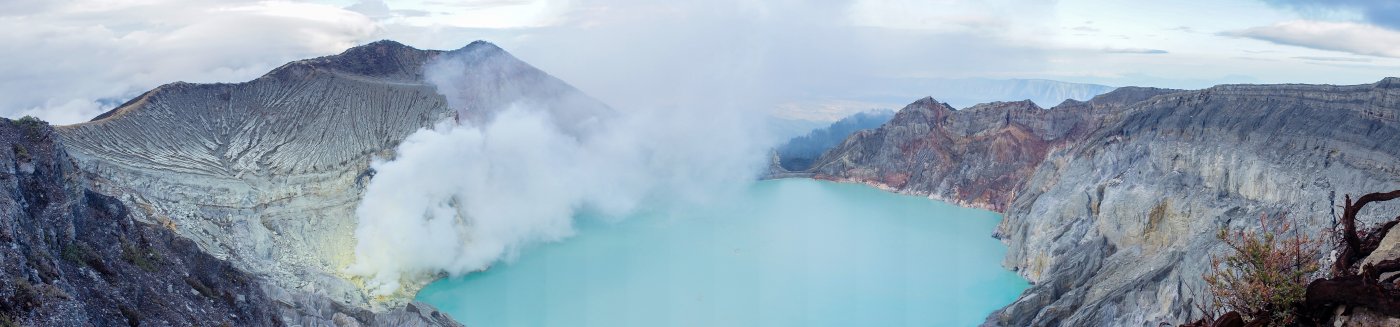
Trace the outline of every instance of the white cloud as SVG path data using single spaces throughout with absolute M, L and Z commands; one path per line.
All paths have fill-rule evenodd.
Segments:
M 816 95 L 850 96 L 849 90 L 880 77 L 917 75 L 947 77 L 979 76 L 986 68 L 1033 70 L 1044 64 L 1041 49 L 1023 44 L 997 28 L 973 31 L 863 26 L 852 20 L 860 1 L 684 1 L 597 0 L 570 2 L 556 25 L 524 29 L 459 30 L 460 34 L 490 38 L 521 58 L 573 84 L 608 103 L 621 106 L 662 106 L 713 98 L 731 99 L 730 105 L 769 111 L 783 103 L 810 100 Z M 386 23 L 387 37 L 430 47 L 455 47 L 465 41 L 431 37 L 426 28 L 412 28 Z M 969 2 L 964 13 L 993 18 L 999 9 Z M 1030 12 L 1018 11 L 999 18 L 1009 22 Z M 894 11 L 865 13 L 872 20 Z M 911 94 L 900 102 L 919 98 L 926 94 Z
M 56 123 L 73 123 L 86 120 L 124 100 L 159 85 L 176 81 L 207 82 L 239 82 L 254 78 L 279 65 L 293 60 L 336 53 L 372 37 L 377 31 L 377 24 L 363 15 L 332 6 L 278 1 L 150 0 L 118 2 L 85 0 L 39 4 L 25 3 L 11 4 L 16 10 L 0 14 L 0 48 L 9 63 L 0 68 L 0 116 L 34 115 Z
M 1153 85 L 1163 78 L 1198 81 L 1200 87 L 1223 81 L 1222 75 L 1252 76 L 1263 82 L 1364 83 L 1382 77 L 1373 69 L 1329 67 L 1299 68 L 1291 58 L 1335 56 L 1322 50 L 1257 42 L 1253 39 L 1393 57 L 1394 32 L 1363 24 L 1349 23 L 1354 32 L 1295 33 L 1296 26 L 1269 23 L 1299 19 L 1296 11 L 1251 0 L 1188 0 L 1184 3 L 1129 3 L 1099 0 L 841 0 L 819 1 L 783 0 L 656 1 L 634 0 L 479 0 L 457 1 L 304 0 L 284 1 L 216 0 L 0 0 L 0 45 L 8 64 L 0 67 L 0 116 L 33 114 L 59 122 L 78 122 L 155 86 L 171 82 L 241 82 L 288 61 L 336 53 L 352 45 L 378 39 L 392 39 L 421 48 L 454 49 L 478 39 L 485 39 L 615 105 L 679 103 L 713 97 L 734 99 L 733 105 L 763 110 L 814 99 L 870 102 L 869 94 L 850 91 L 900 87 L 877 83 L 890 77 L 981 78 L 1041 78 L 1120 85 Z M 1275 51 L 1254 62 L 1243 66 L 1230 59 L 1245 51 Z M 881 94 L 905 102 L 928 94 Z M 1124 77 L 1109 81 L 1082 78 L 1089 73 Z M 1396 59 L 1375 58 L 1376 65 L 1397 65 Z M 1148 53 L 1169 50 L 1171 55 L 1125 55 L 1121 53 Z M 1240 37 L 1223 37 L 1216 31 L 1238 31 Z M 688 89 L 726 93 L 701 95 Z M 1207 5 L 1221 10 L 1191 11 Z
M 1311 19 L 1350 21 L 1363 20 L 1370 23 L 1393 28 L 1400 28 L 1400 4 L 1389 0 L 1263 0 L 1266 3 L 1295 10 Z
M 1165 54 L 1169 53 L 1168 51 L 1159 49 L 1139 48 L 1105 48 L 1102 52 L 1109 53 L 1134 54 Z
M 1280 44 L 1374 56 L 1400 58 L 1400 32 L 1370 24 L 1350 22 L 1336 22 L 1301 20 L 1294 20 L 1236 31 L 1226 32 L 1225 35 L 1257 39 Z
M 476 0 L 444 2 L 440 1 L 396 1 L 391 3 L 380 0 L 361 0 L 345 7 L 346 9 L 362 13 L 370 17 L 395 23 L 423 27 L 435 26 L 440 27 L 504 29 L 540 27 L 559 24 L 565 15 L 572 7 L 571 1 L 563 0 Z
M 1342 57 L 1322 56 L 1298 56 L 1293 59 L 1299 59 L 1313 61 L 1336 62 L 1371 62 L 1372 60 L 1368 58 Z
M 917 30 L 944 33 L 962 33 L 1012 39 L 1022 42 L 1036 42 L 1054 23 L 1053 11 L 1056 1 L 1028 0 L 996 0 L 976 1 L 954 0 L 853 0 L 849 6 L 847 21 L 856 26 Z

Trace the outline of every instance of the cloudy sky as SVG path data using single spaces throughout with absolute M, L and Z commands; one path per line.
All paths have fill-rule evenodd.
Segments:
M 849 100 L 851 89 L 878 88 L 892 80 L 915 78 L 1036 78 L 1097 84 L 1197 88 L 1223 83 L 1368 83 L 1400 73 L 1400 3 L 1362 0 L 1191 0 L 1176 1 L 1044 0 L 832 0 L 798 1 L 719 0 L 711 1 L 575 0 L 364 1 L 350 0 L 266 1 L 209 0 L 0 0 L 0 116 L 34 115 L 58 123 L 82 122 L 148 89 L 168 82 L 238 82 L 252 79 L 287 61 L 337 53 L 351 46 L 389 38 L 418 48 L 453 49 L 482 38 L 614 105 L 663 105 L 700 96 L 738 99 L 735 105 L 763 108 L 810 99 Z

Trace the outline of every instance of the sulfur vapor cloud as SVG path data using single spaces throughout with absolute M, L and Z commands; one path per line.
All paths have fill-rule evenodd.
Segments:
M 446 54 L 428 66 L 425 75 L 458 113 L 457 117 L 410 135 L 397 149 L 393 159 L 377 159 L 370 165 L 375 172 L 355 213 L 358 217 L 356 261 L 346 272 L 366 278 L 366 285 L 373 295 L 392 295 L 407 281 L 420 282 L 440 274 L 459 275 L 486 269 L 496 262 L 515 256 L 525 245 L 561 240 L 573 234 L 574 218 L 583 212 L 613 218 L 666 203 L 704 201 L 711 195 L 724 194 L 749 184 L 765 164 L 767 144 L 760 144 L 757 114 L 739 108 L 703 104 L 657 107 L 611 108 L 487 43 L 476 43 Z

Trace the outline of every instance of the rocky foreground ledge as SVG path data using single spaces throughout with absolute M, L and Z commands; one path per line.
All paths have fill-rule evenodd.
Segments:
M 399 309 L 376 313 L 309 294 L 292 295 L 264 279 L 202 251 L 195 243 L 177 234 L 173 226 L 134 220 L 130 209 L 116 198 L 93 191 L 51 126 L 34 119 L 12 120 L 0 118 L 0 259 L 0 325 L 7 326 L 138 326 L 281 326 L 454 326 L 456 322 L 426 305 L 414 303 Z
M 929 98 L 912 103 L 879 129 L 857 133 L 821 157 L 808 173 L 818 178 L 867 183 L 889 189 L 1002 212 L 1006 215 L 996 234 L 1010 247 L 1004 264 L 1034 283 L 1016 302 L 990 316 L 987 325 L 1149 326 L 1181 324 L 1201 317 L 1196 307 L 1205 296 L 1204 274 L 1211 255 L 1225 250 L 1214 234 L 1221 228 L 1248 229 L 1261 214 L 1285 214 L 1298 229 L 1319 233 L 1332 231 L 1343 196 L 1400 188 L 1400 83 L 1400 79 L 1390 77 L 1373 84 L 1345 86 L 1319 85 L 1226 85 L 1192 91 L 1124 87 L 1086 102 L 1068 101 L 1047 110 L 1028 102 L 993 103 L 957 110 Z M 1385 202 L 1357 217 L 1364 226 L 1392 219 L 1400 205 Z

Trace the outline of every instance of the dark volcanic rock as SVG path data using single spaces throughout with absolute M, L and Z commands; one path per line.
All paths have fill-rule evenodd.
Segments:
M 1205 299 L 1203 279 L 1211 255 L 1225 250 L 1214 234 L 1221 228 L 1255 228 L 1259 215 L 1285 213 L 1291 223 L 1305 231 L 1321 234 L 1333 228 L 1336 207 L 1343 195 L 1400 189 L 1400 79 L 1389 78 L 1374 84 L 1347 86 L 1315 85 L 1224 85 L 1193 92 L 1124 87 L 1086 102 L 1069 101 L 1048 111 L 1004 102 L 956 112 L 927 99 L 916 102 L 879 130 L 858 134 L 825 155 L 814 171 L 828 178 L 864 182 L 1006 213 L 996 235 L 1010 246 L 1004 264 L 1034 283 L 1016 302 L 989 317 L 989 325 L 1142 326 L 1182 323 L 1200 316 L 1193 304 Z M 1395 204 L 1384 204 L 1361 220 L 1369 224 L 1393 218 L 1382 214 L 1400 211 Z
M 0 160 L 0 243 L 0 322 L 33 326 L 202 325 L 279 325 L 274 306 L 262 292 L 255 279 L 226 263 L 200 251 L 194 244 L 163 227 L 134 221 L 119 201 L 87 189 L 61 146 L 57 146 L 52 128 L 41 122 L 18 122 L 0 118 Z
M 334 303 L 323 296 L 286 294 L 260 278 L 202 251 L 195 243 L 176 234 L 170 219 L 159 219 L 156 224 L 134 220 L 127 206 L 117 199 L 92 191 L 50 126 L 38 121 L 0 119 L 0 212 L 0 282 L 0 325 L 43 326 L 192 326 L 203 325 L 272 326 L 292 325 L 315 326 L 346 326 L 346 322 L 370 326 L 452 326 L 458 324 L 429 307 L 421 304 L 377 314 L 357 307 Z

